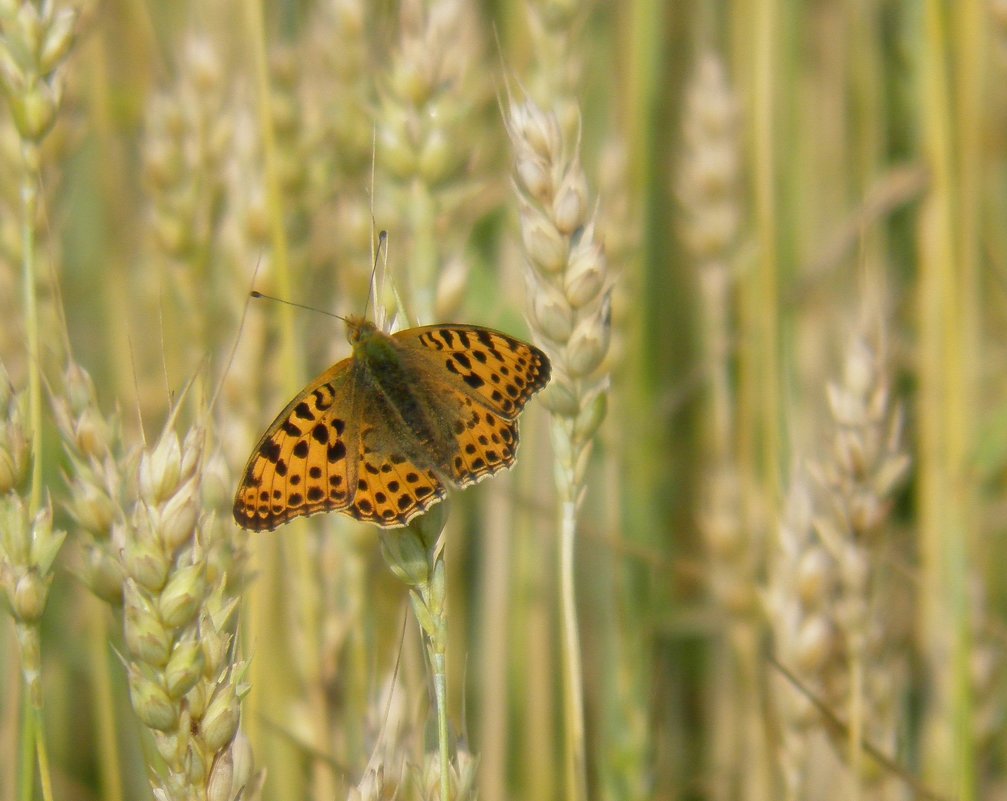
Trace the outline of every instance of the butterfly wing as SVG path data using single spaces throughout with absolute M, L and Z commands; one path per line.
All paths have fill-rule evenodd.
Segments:
M 434 366 L 434 372 L 445 376 L 444 380 L 478 402 L 488 410 L 508 420 L 514 420 L 532 395 L 544 387 L 550 378 L 551 364 L 541 349 L 503 333 L 482 327 L 441 324 L 403 330 L 392 335 L 394 340 L 420 360 Z
M 457 389 L 446 390 L 454 407 L 462 412 L 455 427 L 456 448 L 451 458 L 449 476 L 455 485 L 461 488 L 470 485 L 513 465 L 515 461 L 519 436 L 517 420 L 509 420 L 487 409 L 467 394 Z
M 518 442 L 517 416 L 530 398 L 548 383 L 551 368 L 548 358 L 537 348 L 500 332 L 480 327 L 441 324 L 404 330 L 393 335 L 393 339 L 422 367 L 419 372 L 426 384 L 424 389 L 446 414 L 452 416 L 456 446 L 452 455 L 448 476 L 458 487 L 465 487 L 512 465 L 515 461 Z
M 370 384 L 361 378 L 359 365 L 351 358 L 339 362 L 308 385 L 277 417 L 261 438 L 247 464 L 232 508 L 237 524 L 254 531 L 271 530 L 296 517 L 338 510 L 362 521 L 385 527 L 402 526 L 443 498 L 447 491 L 430 469 L 416 466 L 388 434 L 386 414 L 379 399 L 369 390 Z
M 356 449 L 348 444 L 355 441 L 352 420 L 356 419 L 355 365 L 352 359 L 345 359 L 336 364 L 313 381 L 289 403 L 264 433 L 248 461 L 235 497 L 233 511 L 235 520 L 241 527 L 251 530 L 271 530 L 294 517 L 347 508 L 352 501 L 357 477 Z
M 386 528 L 392 528 L 405 525 L 413 518 L 423 513 L 446 496 L 446 489 L 430 466 L 420 467 L 407 455 L 408 441 L 389 425 L 390 412 L 380 394 L 371 394 L 361 406 L 361 426 L 357 444 L 359 470 L 352 504 L 342 510 L 356 519 Z

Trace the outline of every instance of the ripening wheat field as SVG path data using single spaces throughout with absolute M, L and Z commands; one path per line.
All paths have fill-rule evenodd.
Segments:
M 1007 541 L 1007 2 L 996 0 L 574 2 L 430 0 L 130 1 L 0 1 L 0 500 L 0 801 L 195 800 L 770 801 L 1007 799 Z M 308 383 L 351 352 L 344 321 L 364 314 L 393 340 L 351 321 L 355 359 Z

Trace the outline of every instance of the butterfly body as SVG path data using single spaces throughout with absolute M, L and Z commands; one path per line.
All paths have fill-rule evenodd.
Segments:
M 372 432 L 374 450 L 392 450 L 397 442 L 406 456 L 419 467 L 434 468 L 446 474 L 455 445 L 452 408 L 435 394 L 428 391 L 421 372 L 412 366 L 394 337 L 382 332 L 372 323 L 365 321 L 360 332 L 350 331 L 354 351 L 352 370 L 356 391 L 378 407 L 380 416 L 386 421 L 389 436 L 379 443 L 380 430 Z
M 541 350 L 499 332 L 474 326 L 432 325 L 387 334 L 365 319 L 353 317 L 346 320 L 352 355 L 325 371 L 292 400 L 266 431 L 250 457 L 234 500 L 234 517 L 240 526 L 253 530 L 271 530 L 294 517 L 337 510 L 385 528 L 401 526 L 445 497 L 447 486 L 464 487 L 513 464 L 518 443 L 517 416 L 530 397 L 547 383 L 551 369 Z

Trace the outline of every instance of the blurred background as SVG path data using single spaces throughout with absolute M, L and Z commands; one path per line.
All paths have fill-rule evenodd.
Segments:
M 340 320 L 249 297 L 252 288 L 333 314 L 376 314 L 400 327 L 444 321 L 491 326 L 540 345 L 555 363 L 553 385 L 523 414 L 517 467 L 451 499 L 445 536 L 448 711 L 454 799 L 1005 799 L 1004 481 L 1007 452 L 1003 333 L 1007 330 L 1007 4 L 1001 0 L 513 2 L 313 0 L 175 3 L 0 1 L 0 363 L 0 568 L 9 616 L 0 627 L 0 799 L 440 798 L 431 665 L 409 599 L 412 590 L 389 570 L 388 540 L 371 527 L 330 514 L 257 535 L 234 526 L 230 503 L 245 461 L 269 422 L 310 378 L 350 352 Z M 379 295 L 368 304 L 373 236 L 390 232 Z

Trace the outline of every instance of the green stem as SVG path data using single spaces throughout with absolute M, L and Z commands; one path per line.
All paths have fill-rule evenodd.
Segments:
M 974 578 L 971 536 L 976 529 L 972 452 L 976 436 L 974 426 L 977 336 L 975 238 L 971 196 L 976 178 L 971 129 L 981 121 L 970 83 L 976 71 L 969 48 L 956 47 L 954 23 L 966 26 L 961 31 L 972 30 L 971 10 L 930 0 L 923 7 L 921 131 L 931 177 L 924 235 L 920 237 L 921 400 L 920 487 L 924 584 L 929 589 L 923 611 L 931 664 L 939 667 L 924 753 L 926 770 L 932 780 L 954 785 L 957 797 L 965 801 L 980 797 L 975 736 L 969 585 Z M 956 747 L 942 747 L 947 731 Z
M 35 739 L 36 735 L 35 720 L 27 686 L 22 693 L 22 712 L 21 721 L 22 727 L 20 741 L 21 747 L 20 762 L 19 801 L 33 801 L 34 795 L 34 781 Z
M 778 62 L 780 45 L 780 15 L 777 1 L 757 3 L 753 32 L 755 47 L 753 58 L 753 110 L 752 137 L 756 167 L 753 184 L 759 263 L 754 273 L 754 290 L 759 311 L 754 320 L 756 339 L 755 352 L 759 398 L 759 424 L 762 437 L 760 464 L 760 476 L 765 483 L 767 497 L 774 505 L 781 495 L 780 482 L 783 465 L 780 419 L 780 350 L 778 323 L 779 240 L 778 203 L 777 197 L 779 181 L 776 166 L 776 148 L 779 137 L 778 126 L 779 113 L 777 99 L 780 83 Z M 769 510 L 769 519 L 774 519 L 775 510 Z
M 94 695 L 95 705 L 99 779 L 100 795 L 106 801 L 123 801 L 122 781 L 123 769 L 121 764 L 116 732 L 113 684 L 109 663 L 108 632 L 107 620 L 103 611 L 98 609 L 96 599 L 90 598 L 93 607 L 87 618 L 90 628 L 90 636 L 88 641 L 89 673 L 90 688 Z
M 42 793 L 44 801 L 53 801 L 53 794 L 48 755 L 44 730 L 43 711 L 40 703 L 33 705 L 34 724 L 36 736 L 36 748 Z
M 437 710 L 440 771 L 441 801 L 449 801 L 450 783 L 449 779 L 450 761 L 448 739 L 447 708 L 446 658 L 443 650 L 437 651 L 432 639 L 430 643 L 434 673 L 434 685 Z
M 447 681 L 446 674 L 447 628 L 445 563 L 442 550 L 438 546 L 439 536 L 445 524 L 447 512 L 446 504 L 439 504 L 430 514 L 422 516 L 401 533 L 384 531 L 380 534 L 383 554 L 386 562 L 396 576 L 410 587 L 410 602 L 421 631 L 433 674 L 437 720 L 440 769 L 440 801 L 450 801 L 450 757 L 447 718 Z
M 586 797 L 586 773 L 584 753 L 584 727 L 582 703 L 582 671 L 574 579 L 574 549 L 576 538 L 576 503 L 573 499 L 576 494 L 574 487 L 569 487 L 569 496 L 561 504 L 559 574 L 561 612 L 563 675 L 563 702 L 566 733 L 564 751 L 567 798 L 571 801 L 583 801 Z
M 443 553 L 434 541 L 429 548 L 431 567 L 428 580 L 421 585 L 421 595 L 428 617 L 421 622 L 432 664 L 438 727 L 438 745 L 440 765 L 440 785 L 441 801 L 450 801 L 450 762 L 447 717 L 447 689 L 446 666 L 447 632 L 445 563 Z
M 40 634 L 38 625 L 19 622 L 16 627 L 20 653 L 23 693 L 25 701 L 23 720 L 22 783 L 21 788 L 23 800 L 33 798 L 34 768 L 32 761 L 33 752 L 37 760 L 41 787 L 44 801 L 52 801 L 53 797 L 48 755 L 44 732 L 44 726 L 41 679 Z
M 265 27 L 261 3 L 256 0 L 246 0 L 245 4 L 251 51 L 255 73 L 259 125 L 262 138 L 266 196 L 272 249 L 272 259 L 278 295 L 285 299 L 290 299 L 293 282 L 290 269 L 288 241 L 285 225 L 284 205 L 280 182 L 276 138 L 273 123 L 272 95 L 269 74 Z M 294 335 L 292 307 L 281 303 L 280 309 L 282 361 L 287 368 L 289 384 L 300 384 L 300 362 Z
M 22 142 L 21 208 L 22 216 L 22 276 L 25 323 L 28 345 L 29 403 L 29 418 L 32 440 L 32 471 L 28 515 L 31 520 L 40 509 L 42 482 L 42 407 L 38 312 L 35 279 L 35 238 L 34 223 L 37 211 L 38 159 L 37 145 L 30 142 Z
M 23 298 L 25 311 L 25 324 L 28 346 L 29 404 L 29 422 L 32 440 L 32 470 L 28 512 L 29 519 L 33 519 L 41 506 L 42 488 L 42 401 L 38 311 L 36 291 L 35 236 L 34 224 L 37 210 L 39 173 L 38 163 L 39 153 L 34 142 L 21 141 L 22 167 L 21 179 L 22 269 Z M 28 801 L 33 797 L 34 766 L 30 764 L 32 751 L 36 752 L 44 801 L 51 801 L 52 794 L 47 751 L 45 746 L 41 694 L 36 675 L 33 682 L 28 680 L 29 671 L 40 669 L 36 628 L 32 635 L 35 639 L 34 647 L 26 649 L 24 641 L 20 642 L 26 704 L 23 722 L 22 798 Z M 39 665 L 31 665 L 27 660 L 38 661 Z M 22 634 L 19 630 L 19 640 L 23 640 Z
M 291 298 L 292 279 L 281 189 L 269 74 L 265 24 L 262 0 L 244 0 L 245 22 L 247 26 L 248 48 L 254 70 L 259 131 L 262 139 L 265 190 L 270 234 L 271 258 L 277 293 L 284 299 Z M 292 541 L 270 538 L 256 538 L 254 548 L 260 579 L 254 584 L 249 603 L 250 611 L 248 625 L 253 637 L 262 642 L 287 643 L 289 635 L 280 625 L 275 608 L 275 597 L 287 592 L 288 582 L 314 582 L 314 577 L 300 572 L 305 561 L 298 552 L 306 548 L 306 530 Z M 267 754 L 268 771 L 273 785 L 284 788 L 288 797 L 302 797 L 299 773 L 290 760 L 282 757 L 281 749 L 265 747 L 262 720 L 282 717 L 283 699 L 293 692 L 294 676 L 285 666 L 258 659 L 253 661 L 251 682 L 253 689 L 249 731 L 254 747 Z M 280 363 L 284 372 L 283 384 L 291 389 L 300 385 L 303 362 L 298 350 L 291 307 L 280 303 L 279 314 Z M 297 566 L 297 575 L 289 577 L 283 573 L 283 565 L 288 562 Z

